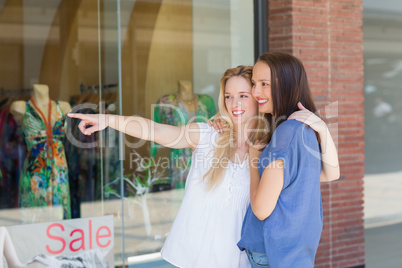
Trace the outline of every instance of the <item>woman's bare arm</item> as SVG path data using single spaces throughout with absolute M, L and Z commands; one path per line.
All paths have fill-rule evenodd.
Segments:
M 261 178 L 258 172 L 257 163 L 261 152 L 258 147 L 250 146 L 249 150 L 250 172 L 250 202 L 253 212 L 258 219 L 263 220 L 270 216 L 275 207 L 284 184 L 284 171 L 283 160 L 272 161 L 265 169 Z
M 200 131 L 198 124 L 195 123 L 178 127 L 157 123 L 151 120 L 137 116 L 126 116 L 97 114 L 89 114 L 69 113 L 68 116 L 72 118 L 76 118 L 82 120 L 78 126 L 82 133 L 89 135 L 95 132 L 103 130 L 107 127 L 111 127 L 128 135 L 141 139 L 156 142 L 166 147 L 175 148 L 184 148 L 189 147 L 193 149 L 196 147 L 199 141 Z
M 288 120 L 293 119 L 297 120 L 308 125 L 312 128 L 319 134 L 320 138 L 321 155 L 322 165 L 322 170 L 320 176 L 320 182 L 328 182 L 339 179 L 340 175 L 340 170 L 337 150 L 333 139 L 326 124 L 323 120 L 313 113 L 305 108 L 300 102 L 298 104 L 300 111 L 298 111 L 289 116 Z

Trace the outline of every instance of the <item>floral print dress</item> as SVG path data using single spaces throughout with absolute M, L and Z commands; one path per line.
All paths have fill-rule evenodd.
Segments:
M 165 124 L 176 126 L 181 126 L 189 123 L 202 122 L 207 122 L 209 118 L 215 115 L 216 111 L 214 99 L 208 95 L 202 94 L 197 94 L 197 110 L 192 113 L 186 109 L 186 107 L 180 102 L 175 94 L 168 94 L 161 97 L 157 102 L 154 110 L 153 119 L 155 122 Z M 182 149 L 170 149 L 169 159 L 169 163 L 167 171 L 168 178 L 172 188 L 184 188 L 186 179 L 187 178 L 191 161 L 192 152 L 191 148 L 184 148 Z M 155 143 L 151 143 L 151 156 L 155 158 L 158 149 L 162 147 L 161 145 Z
M 24 134 L 28 152 L 21 175 L 19 185 L 19 206 L 22 208 L 31 208 L 26 210 L 21 209 L 22 216 L 24 221 L 32 222 L 37 221 L 52 221 L 71 218 L 70 197 L 67 163 L 63 145 L 66 135 L 65 115 L 61 110 L 58 102 L 56 100 L 57 120 L 53 126 L 46 126 L 46 120 L 44 121 L 28 100 L 26 103 L 26 111 L 22 123 L 22 130 Z

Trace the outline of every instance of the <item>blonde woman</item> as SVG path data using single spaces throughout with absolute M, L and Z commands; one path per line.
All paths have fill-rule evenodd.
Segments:
M 227 121 L 228 130 L 220 134 L 212 127 L 205 123 L 196 123 L 178 127 L 158 124 L 148 119 L 135 116 L 129 117 L 113 115 L 101 115 L 67 114 L 71 117 L 83 120 L 78 126 L 84 134 L 89 135 L 94 132 L 102 130 L 108 126 L 132 136 L 146 140 L 153 141 L 170 148 L 183 148 L 190 147 L 193 151 L 191 168 L 186 182 L 184 198 L 161 252 L 163 258 L 174 265 L 183 268 L 228 267 L 250 267 L 246 254 L 238 249 L 237 244 L 240 238 L 241 227 L 245 213 L 250 201 L 250 173 L 248 165 L 248 156 L 249 144 L 264 137 L 266 133 L 256 131 L 257 125 L 263 123 L 258 116 L 258 110 L 257 101 L 253 98 L 251 85 L 252 67 L 246 66 L 240 66 L 227 70 L 222 77 L 220 85 L 219 108 L 220 115 Z

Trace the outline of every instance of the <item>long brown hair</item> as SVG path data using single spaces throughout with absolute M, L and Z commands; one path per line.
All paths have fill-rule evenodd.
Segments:
M 269 123 L 269 131 L 267 143 L 269 142 L 275 129 L 289 117 L 294 112 L 299 110 L 297 105 L 298 101 L 302 103 L 304 107 L 314 113 L 317 111 L 316 107 L 313 100 L 308 82 L 307 75 L 302 62 L 294 56 L 288 53 L 277 51 L 264 53 L 258 57 L 258 62 L 262 62 L 268 65 L 271 71 L 271 90 L 273 105 L 273 113 L 264 115 Z
M 216 161 L 211 161 L 213 164 L 209 170 L 204 176 L 204 179 L 207 180 L 208 188 L 212 188 L 217 185 L 218 185 L 224 175 L 226 169 L 228 164 L 228 160 L 233 156 L 234 156 L 237 137 L 235 132 L 234 123 L 231 116 L 228 111 L 225 101 L 225 88 L 228 80 L 233 77 L 242 77 L 249 83 L 251 88 L 252 67 L 241 65 L 227 70 L 226 70 L 221 79 L 220 84 L 220 92 L 218 101 L 219 113 L 215 117 L 224 120 L 227 130 L 220 134 L 216 141 L 213 158 L 218 160 Z M 249 139 L 250 142 L 254 142 L 254 140 L 259 139 L 264 135 L 266 135 L 266 126 L 265 129 L 255 132 Z M 257 116 L 255 120 L 261 120 L 261 116 Z M 264 125 L 259 122 L 256 123 L 260 126 Z

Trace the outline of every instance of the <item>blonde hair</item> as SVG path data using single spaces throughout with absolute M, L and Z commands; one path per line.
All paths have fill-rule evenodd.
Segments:
M 235 146 L 237 139 L 237 133 L 235 133 L 234 123 L 231 116 L 228 111 L 225 102 L 225 88 L 228 80 L 233 77 L 243 77 L 251 86 L 252 68 L 253 67 L 242 65 L 226 70 L 221 79 L 220 84 L 220 92 L 218 101 L 219 113 L 211 119 L 219 119 L 224 121 L 226 130 L 221 133 L 216 140 L 213 158 L 219 161 L 211 161 L 212 165 L 208 172 L 204 176 L 204 180 L 207 180 L 208 187 L 209 189 L 213 188 L 219 184 L 225 173 L 229 160 L 234 156 L 235 150 Z M 257 128 L 262 130 L 255 132 L 249 137 L 249 141 L 253 142 L 256 140 L 260 140 L 267 134 L 266 127 L 264 128 L 263 118 L 262 116 L 257 116 Z

